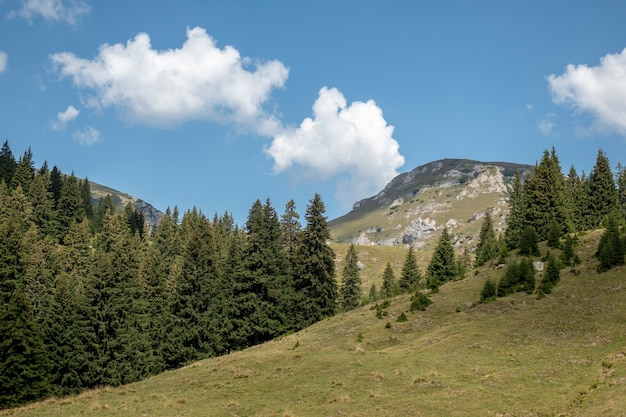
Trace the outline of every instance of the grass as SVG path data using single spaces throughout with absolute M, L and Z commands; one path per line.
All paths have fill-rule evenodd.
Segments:
M 363 416 L 626 416 L 626 280 L 624 267 L 601 274 L 595 273 L 595 262 L 590 256 L 600 235 L 596 232 L 583 237 L 580 245 L 583 267 L 579 276 L 565 268 L 553 293 L 540 300 L 523 292 L 472 308 L 487 277 L 499 278 L 503 271 L 485 267 L 463 280 L 443 285 L 425 312 L 409 313 L 409 295 L 393 299 L 384 319 L 378 319 L 369 306 L 322 321 L 300 332 L 230 355 L 198 362 L 176 371 L 167 372 L 141 382 L 117 388 L 102 388 L 71 397 L 53 399 L 0 413 L 17 416 L 128 416 L 309 416 L 332 415 Z M 408 316 L 408 322 L 397 323 L 396 319 L 402 312 Z

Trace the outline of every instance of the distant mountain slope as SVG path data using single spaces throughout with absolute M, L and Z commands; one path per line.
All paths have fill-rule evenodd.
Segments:
M 529 165 L 501 162 L 482 162 L 464 159 L 444 159 L 420 166 L 409 172 L 398 175 L 378 194 L 355 203 L 350 213 L 329 222 L 333 240 L 343 243 L 370 244 L 390 246 L 408 244 L 418 248 L 433 243 L 438 231 L 447 225 L 456 245 L 475 245 L 481 222 L 479 220 L 487 209 L 491 211 L 496 229 L 503 228 L 508 209 L 506 201 L 511 181 L 516 171 L 524 173 L 534 168 Z
M 118 209 L 122 208 L 130 201 L 138 211 L 143 212 L 146 222 L 151 226 L 157 224 L 164 215 L 165 214 L 150 204 L 138 198 L 114 189 L 90 181 L 92 201 L 96 206 L 100 199 L 104 197 L 108 194 L 110 195 L 117 210 Z

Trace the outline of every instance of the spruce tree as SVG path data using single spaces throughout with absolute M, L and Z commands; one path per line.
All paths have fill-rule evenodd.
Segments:
M 602 150 L 599 150 L 595 164 L 586 182 L 587 198 L 587 206 L 584 213 L 585 225 L 587 229 L 597 228 L 601 223 L 605 217 L 620 208 L 618 192 L 608 158 Z
M 356 308 L 360 305 L 362 294 L 362 283 L 359 272 L 358 263 L 358 258 L 354 244 L 351 244 L 346 255 L 345 263 L 342 274 L 341 299 L 342 307 L 345 312 Z
M 279 335 L 291 328 L 288 311 L 293 299 L 291 279 L 286 255 L 283 248 L 283 244 L 278 217 L 268 198 L 264 206 L 258 199 L 250 210 L 246 224 L 247 239 L 243 254 L 243 261 L 244 273 L 239 282 L 239 286 L 236 290 L 236 304 L 240 309 L 238 316 L 240 320 L 248 321 L 250 331 L 246 338 L 247 345 L 262 343 Z
M 10 185 L 17 165 L 15 158 L 9 146 L 9 142 L 5 140 L 4 144 L 0 150 L 0 181 L 3 180 L 8 187 Z
M 11 188 L 16 188 L 17 186 L 21 186 L 25 194 L 28 194 L 31 184 L 34 178 L 35 174 L 34 162 L 32 158 L 33 157 L 30 147 L 18 161 L 13 177 L 11 181 Z
M 510 249 L 514 249 L 518 247 L 520 238 L 525 222 L 525 217 L 526 205 L 524 200 L 523 185 L 522 177 L 518 171 L 516 171 L 512 183 L 512 190 L 509 195 L 508 201 L 509 209 L 509 215 L 507 219 L 507 229 L 505 230 L 504 239 L 509 250 Z
M 303 230 L 299 244 L 295 287 L 299 297 L 299 323 L 303 327 L 327 317 L 334 315 L 337 309 L 337 301 L 338 291 L 335 276 L 335 256 L 334 252 L 327 242 L 330 238 L 330 232 L 325 214 L 325 206 L 319 194 L 315 194 L 308 206 L 305 214 L 306 226 Z
M 49 191 L 52 195 L 54 202 L 55 210 L 58 206 L 58 202 L 60 198 L 63 181 L 62 173 L 61 172 L 56 165 L 55 165 L 50 173 Z
M 452 246 L 451 239 L 446 227 L 444 227 L 436 248 L 433 254 L 427 270 L 428 284 L 431 289 L 435 289 L 446 282 L 454 279 L 458 274 L 456 266 L 454 250 Z
M 49 370 L 49 364 L 46 357 L 40 331 L 37 326 L 32 316 L 31 305 L 20 284 L 16 289 L 12 292 L 6 304 L 0 305 L 0 355 L 0 408 L 14 407 L 26 403 L 42 399 L 52 391 L 48 378 Z
M 486 210 L 479 236 L 479 242 L 476 251 L 476 266 L 481 266 L 490 261 L 498 257 L 499 253 L 499 245 L 496 237 L 490 212 Z
M 60 225 L 60 230 L 61 236 L 64 236 L 67 231 L 72 224 L 81 221 L 85 215 L 84 204 L 79 182 L 72 172 L 72 174 L 64 180 L 57 206 L 58 218 Z
M 383 282 L 381 290 L 381 296 L 384 298 L 394 297 L 398 292 L 398 285 L 396 281 L 395 275 L 390 263 L 388 262 L 384 271 L 383 276 Z
M 620 230 L 618 218 L 616 214 L 612 214 L 607 217 L 606 222 L 606 228 L 601 238 L 597 248 L 596 255 L 600 263 L 598 267 L 598 272 L 604 272 L 615 266 L 624 264 L 625 248 L 624 242 L 620 236 Z
M 563 232 L 567 232 L 571 229 L 568 214 L 568 207 L 565 193 L 564 178 L 556 152 L 553 147 L 552 152 L 545 150 L 541 161 L 537 164 L 530 177 L 525 183 L 523 188 L 525 209 L 525 224 L 534 228 L 540 241 L 547 239 L 551 221 L 555 221 L 563 226 Z
M 422 275 L 416 260 L 413 248 L 410 245 L 402 267 L 398 285 L 400 293 L 406 293 L 415 291 L 419 288 Z

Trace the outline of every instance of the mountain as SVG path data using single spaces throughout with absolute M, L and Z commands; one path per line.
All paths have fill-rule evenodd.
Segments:
M 464 159 L 444 159 L 419 166 L 409 172 L 398 175 L 378 194 L 355 203 L 352 210 L 347 214 L 329 222 L 334 242 L 367 245 L 393 246 L 410 244 L 417 249 L 433 243 L 439 230 L 446 225 L 456 246 L 475 246 L 485 211 L 490 210 L 496 231 L 503 228 L 508 211 L 507 198 L 515 172 L 526 173 L 534 166 L 504 162 L 482 162 Z
M 91 193 L 92 201 L 94 205 L 98 204 L 99 200 L 107 195 L 110 195 L 117 210 L 121 209 L 130 202 L 138 211 L 143 213 L 146 221 L 150 227 L 158 223 L 164 215 L 164 213 L 157 209 L 155 207 L 141 199 L 119 191 L 90 181 Z

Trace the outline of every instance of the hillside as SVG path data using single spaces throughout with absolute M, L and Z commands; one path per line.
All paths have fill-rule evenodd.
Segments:
M 474 247 L 485 210 L 490 210 L 497 230 L 504 228 L 508 207 L 506 199 L 511 181 L 516 171 L 522 174 L 532 169 L 529 165 L 498 162 L 481 162 L 463 159 L 445 159 L 420 166 L 409 172 L 398 175 L 378 195 L 356 202 L 351 212 L 330 222 L 332 236 L 335 242 L 390 246 L 410 244 L 416 248 L 427 246 L 437 238 L 437 231 L 447 225 L 456 246 Z
M 407 314 L 409 321 L 400 324 L 396 318 L 410 307 L 408 295 L 393 299 L 380 320 L 369 306 L 327 319 L 297 333 L 229 355 L 198 362 L 179 370 L 164 373 L 141 382 L 117 388 L 103 388 L 71 397 L 50 400 L 18 409 L 3 411 L 0 415 L 28 416 L 79 415 L 202 416 L 317 416 L 321 415 L 380 416 L 412 415 L 417 416 L 622 416 L 626 407 L 626 330 L 623 325 L 626 303 L 623 266 L 600 275 L 594 271 L 597 263 L 593 256 L 601 231 L 582 236 L 577 250 L 583 262 L 580 275 L 565 268 L 553 293 L 539 300 L 533 295 L 519 293 L 488 304 L 473 306 L 486 279 L 501 277 L 503 270 L 484 267 L 462 280 L 443 285 L 439 294 L 432 295 L 433 304 L 424 312 Z M 385 252 L 400 249 L 380 247 L 370 254 L 380 257 L 378 263 L 386 263 Z
M 150 204 L 138 198 L 103 185 L 96 183 L 90 181 L 92 201 L 95 206 L 99 203 L 99 200 L 107 195 L 111 195 L 112 200 L 116 208 L 119 209 L 123 208 L 130 201 L 136 209 L 144 214 L 146 221 L 150 226 L 158 223 L 164 213 L 154 207 Z

